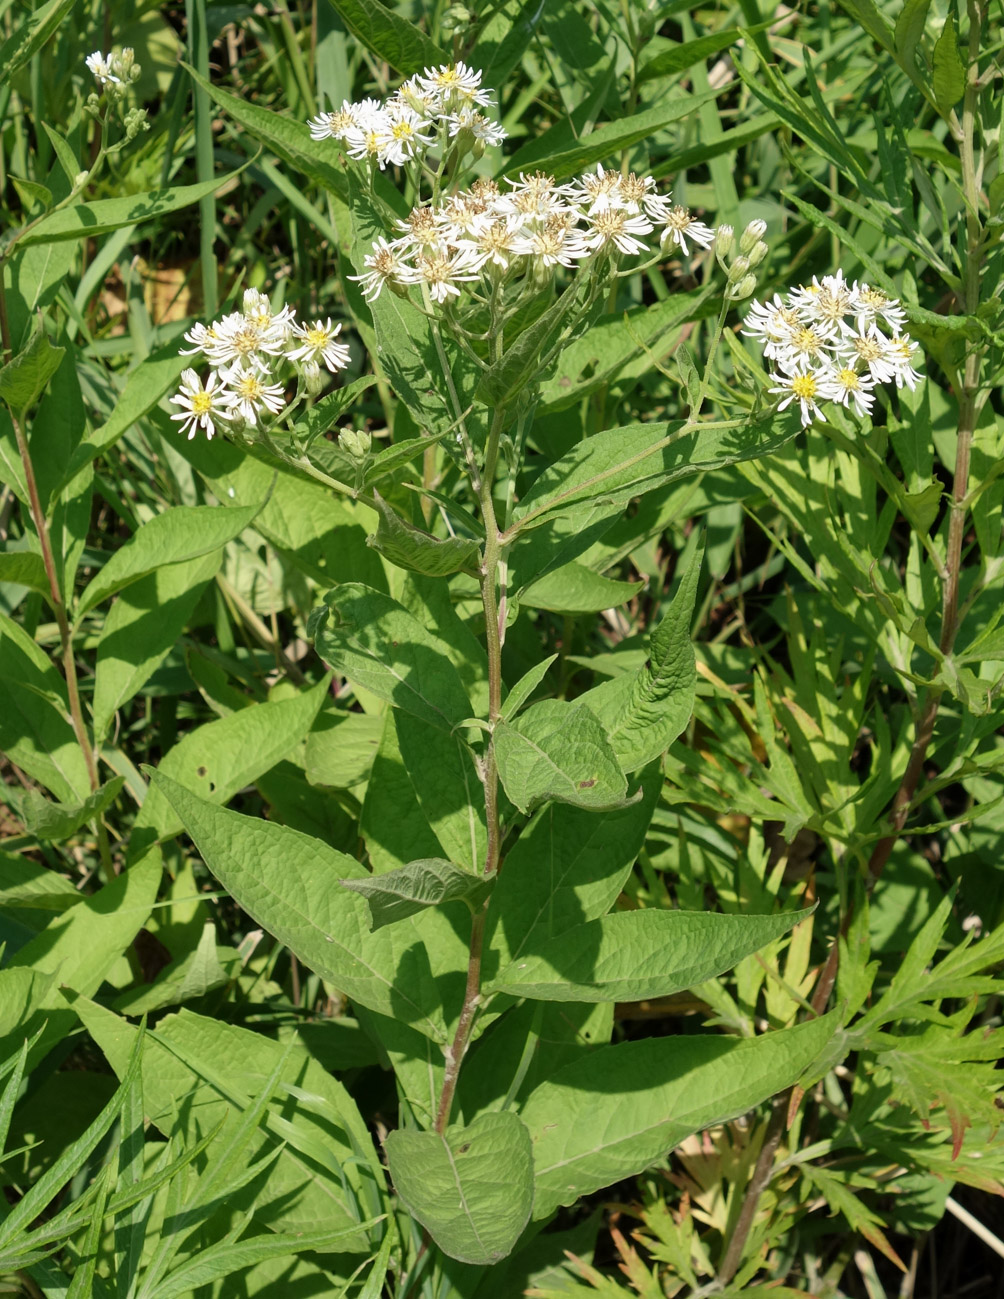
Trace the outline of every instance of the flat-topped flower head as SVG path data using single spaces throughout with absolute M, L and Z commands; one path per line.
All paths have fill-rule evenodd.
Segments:
M 685 255 L 689 255 L 688 239 L 703 248 L 709 247 L 714 240 L 714 231 L 709 227 L 695 218 L 688 208 L 681 205 L 674 205 L 669 211 L 665 219 L 665 226 L 659 242 L 663 245 L 670 243 L 677 245 Z
M 317 367 L 322 360 L 329 372 L 334 373 L 348 365 L 350 353 L 347 345 L 335 341 L 341 330 L 341 324 L 332 325 L 330 318 L 322 323 L 319 319 L 312 324 L 294 325 L 292 331 L 296 344 L 287 354 L 291 360 L 303 362 L 305 366 Z
M 216 421 L 229 418 L 231 395 L 217 371 L 211 371 L 207 382 L 203 384 L 195 369 L 187 368 L 182 372 L 180 389 L 169 401 L 183 407 L 182 411 L 171 415 L 172 420 L 182 421 L 181 431 L 186 432 L 190 441 L 193 437 L 200 426 L 210 440 L 216 431 Z

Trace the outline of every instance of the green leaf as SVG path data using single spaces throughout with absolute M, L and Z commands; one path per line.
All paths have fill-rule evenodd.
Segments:
M 77 619 L 118 591 L 162 567 L 199 558 L 225 545 L 249 526 L 261 509 L 261 505 L 245 507 L 197 506 L 178 506 L 165 510 L 140 526 L 122 546 L 115 550 L 81 595 L 77 613 Z
M 569 121 L 563 120 L 519 149 L 505 164 L 504 173 L 513 174 L 533 168 L 544 171 L 562 180 L 657 134 L 663 128 L 694 113 L 703 103 L 712 101 L 722 90 L 712 90 L 699 96 L 681 92 L 674 94 L 657 107 L 613 122 L 605 123 L 587 134 L 583 140 L 576 140 Z
M 19 809 L 28 833 L 41 840 L 61 842 L 73 835 L 83 825 L 101 816 L 114 801 L 125 782 L 125 777 L 118 776 L 107 782 L 82 802 L 70 804 L 52 803 L 37 791 L 27 790 L 19 801 Z
M 966 84 L 966 71 L 960 55 L 955 28 L 954 19 L 949 14 L 933 52 L 933 71 L 932 80 L 936 101 L 940 110 L 947 114 L 964 95 Z
M 399 869 L 369 878 L 352 878 L 339 881 L 346 887 L 366 898 L 372 917 L 371 929 L 375 930 L 420 912 L 425 908 L 456 900 L 464 900 L 473 910 L 483 902 L 491 886 L 489 881 L 442 859 L 419 859 Z
M 118 399 L 108 419 L 83 439 L 73 452 L 60 483 L 60 489 L 73 480 L 88 464 L 105 452 L 158 403 L 163 396 L 175 386 L 183 369 L 191 363 L 192 357 L 179 354 L 177 339 L 154 351 L 129 373 Z
M 508 342 L 503 355 L 483 373 L 476 391 L 477 399 L 489 407 L 502 407 L 508 404 L 533 382 L 549 361 L 549 354 L 557 341 L 566 322 L 580 302 L 579 292 L 571 289 L 563 292 L 553 304 L 519 334 L 514 342 Z
M 437 728 L 452 733 L 454 727 L 474 713 L 459 676 L 441 642 L 391 598 L 358 583 L 347 583 L 326 594 L 324 604 L 313 612 L 308 630 L 322 659 L 353 682 Z
M 906 0 L 898 16 L 895 25 L 895 45 L 897 53 L 904 64 L 909 64 L 913 62 L 916 50 L 923 36 L 928 12 L 932 0 Z
M 384 717 L 332 709 L 321 709 L 306 742 L 306 776 L 310 784 L 339 789 L 349 789 L 367 780 L 375 759 L 384 725 Z
M 10 958 L 7 969 L 0 973 L 0 986 L 16 973 L 29 970 L 38 975 L 52 975 L 56 981 L 85 996 L 92 996 L 148 919 L 162 875 L 159 851 L 147 855 L 98 891 L 53 920 Z M 35 1051 L 39 1057 L 65 1036 L 74 1019 L 55 982 L 46 987 L 44 980 L 38 983 L 31 1001 L 25 1006 L 18 1029 L 21 1039 L 46 1024 Z
M 772 26 L 772 19 L 744 29 L 727 28 L 675 46 L 656 55 L 641 65 L 635 84 L 641 84 L 651 79 L 671 76 L 684 71 L 735 44 L 741 39 L 756 35 Z
M 19 69 L 26 65 L 33 56 L 59 27 L 73 8 L 76 0 L 49 0 L 27 17 L 0 46 L 0 85 L 9 85 L 10 80 Z
M 594 810 L 605 810 L 623 805 L 627 792 L 627 783 L 599 720 L 584 704 L 547 699 L 531 706 L 513 722 L 498 721 L 493 732 L 493 745 L 500 778 L 510 800 L 524 813 L 551 799 Z
M 82 169 L 80 161 L 76 154 L 64 136 L 47 121 L 43 120 L 42 125 L 55 151 L 61 167 L 67 179 L 72 186 Z
M 85 900 L 87 895 L 77 891 L 70 881 L 44 865 L 32 860 L 0 851 L 0 908 L 27 908 L 41 910 L 63 911 Z
M 369 909 L 362 898 L 337 885 L 346 878 L 367 876 L 358 862 L 321 841 L 279 824 L 241 815 L 217 807 L 185 790 L 181 785 L 155 772 L 151 777 L 155 786 L 167 797 L 207 865 L 245 911 L 307 965 L 359 1004 L 411 1025 L 434 1040 L 446 1041 L 439 994 L 430 964 L 430 953 L 413 929 L 414 919 L 371 933 Z
M 59 367 L 66 349 L 52 346 L 43 327 L 38 324 L 27 346 L 0 369 L 0 397 L 10 408 L 17 420 L 23 420 L 25 413 L 34 406 Z
M 98 646 L 93 700 L 94 728 L 97 738 L 105 735 L 117 710 L 138 692 L 175 645 L 188 622 L 205 586 L 215 575 L 222 561 L 222 551 L 218 549 L 198 558 L 160 568 L 133 583 L 113 604 L 106 618 Z
M 424 68 L 452 63 L 450 56 L 416 26 L 377 0 L 330 0 L 332 6 L 349 30 L 360 42 L 404 77 L 422 72 Z
M 443 1134 L 402 1129 L 390 1133 L 384 1145 L 393 1182 L 400 1198 L 446 1254 L 465 1263 L 488 1266 L 509 1255 L 528 1221 L 533 1203 L 533 1154 L 528 1127 L 512 1112 L 482 1114 L 468 1126 L 452 1125 Z
M 611 914 L 572 928 L 525 952 L 484 987 L 484 993 L 501 992 L 544 1001 L 627 1002 L 651 999 L 686 990 L 729 969 L 806 918 L 811 911 L 760 916 L 648 909 Z
M 394 709 L 393 719 L 402 760 L 424 816 L 438 841 L 443 855 L 470 871 L 479 872 L 486 861 L 487 842 L 484 791 L 472 753 L 461 733 L 447 734 L 441 730 L 429 727 L 410 713 Z
M 376 383 L 376 375 L 365 375 L 326 395 L 298 418 L 294 426 L 297 435 L 308 440 L 312 440 L 332 430 L 335 422 L 355 404 L 357 398 Z
M 87 768 L 71 724 L 64 680 L 42 651 L 19 625 L 5 615 L 0 614 L 0 749 L 7 758 L 65 802 L 86 798 L 91 792 Z
M 476 541 L 462 538 L 439 539 L 407 522 L 390 507 L 377 492 L 373 495 L 379 514 L 378 530 L 368 538 L 368 543 L 391 563 L 401 568 L 430 576 L 439 577 L 463 571 L 476 576 L 480 557 L 480 547 Z
M 696 687 L 695 655 L 691 638 L 691 626 L 703 552 L 703 543 L 691 556 L 668 612 L 651 634 L 648 662 L 634 674 L 624 673 L 601 684 L 579 697 L 597 716 L 624 772 L 636 770 L 662 754 L 689 722 L 693 709 Z
M 339 167 L 321 160 L 328 152 L 337 163 L 337 151 L 330 151 L 312 140 L 307 124 L 281 115 L 274 110 L 260 107 L 248 98 L 234 95 L 200 75 L 193 67 L 183 64 L 192 80 L 205 91 L 238 125 L 313 182 L 345 201 L 349 195 L 345 174 Z
M 542 1220 L 560 1206 L 642 1171 L 694 1132 L 730 1120 L 796 1083 L 826 1046 L 838 1026 L 833 1016 L 823 1017 L 789 1029 L 765 1033 L 749 1041 L 715 1036 L 679 1036 L 625 1042 L 595 1049 L 587 1057 L 564 1068 L 532 1092 L 521 1113 L 533 1140 L 535 1171 L 534 1217 Z
M 309 732 L 329 689 L 327 678 L 289 698 L 258 703 L 189 731 L 162 759 L 158 771 L 209 801 L 221 804 L 228 802 L 238 791 L 257 779 L 290 754 Z M 177 834 L 182 824 L 158 789 L 149 789 L 133 831 L 151 827 L 159 840 Z
M 634 582 L 625 582 L 603 576 L 580 564 L 573 562 L 553 571 L 524 588 L 519 597 L 520 605 L 573 616 L 596 612 L 625 604 L 646 585 L 644 579 Z
M 873 0 L 840 0 L 840 6 L 888 53 L 893 54 L 895 49 L 892 29 L 886 18 L 878 9 Z
M 510 721 L 519 711 L 545 677 L 547 672 L 559 655 L 553 654 L 529 669 L 506 696 L 502 704 L 500 715 L 504 721 Z
M 241 955 L 232 948 L 217 946 L 215 928 L 211 920 L 205 924 L 196 949 L 180 960 L 171 963 L 155 981 L 129 990 L 118 997 L 113 1004 L 116 1012 L 134 1017 L 144 1015 L 197 998 L 238 978 L 241 972 Z
M 27 587 L 40 593 L 51 600 L 51 590 L 42 557 L 32 550 L 0 552 L 0 583 L 10 583 Z
M 215 193 L 241 174 L 243 166 L 223 176 L 197 184 L 159 189 L 144 193 L 86 203 L 76 203 L 47 215 L 19 241 L 20 247 L 69 239 L 93 238 L 124 227 L 150 221 L 159 216 L 197 204 L 199 200 Z
M 488 915 L 485 968 L 487 977 L 563 931 L 607 913 L 620 895 L 642 846 L 662 784 L 661 773 L 654 764 L 642 774 L 642 796 L 639 801 L 600 816 L 568 805 L 550 804 L 539 810 L 507 853 L 504 869 L 498 877 Z

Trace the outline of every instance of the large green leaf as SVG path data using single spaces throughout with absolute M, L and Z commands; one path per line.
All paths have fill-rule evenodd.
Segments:
M 532 1092 L 521 1112 L 534 1143 L 535 1183 L 534 1217 L 543 1219 L 560 1206 L 642 1171 L 695 1131 L 736 1117 L 795 1083 L 811 1066 L 837 1029 L 835 1018 L 828 1016 L 795 1027 L 744 1040 L 708 1035 L 647 1039 L 598 1048 L 581 1061 L 566 1067 Z
M 255 704 L 192 730 L 162 758 L 158 771 L 210 801 L 223 804 L 290 754 L 308 733 L 327 694 L 328 681 L 323 679 L 312 688 L 287 698 Z M 182 824 L 158 789 L 150 788 L 133 830 L 152 828 L 160 840 L 179 831 Z
M 451 733 L 456 725 L 472 715 L 473 709 L 459 676 L 438 639 L 391 598 L 358 583 L 347 583 L 326 594 L 325 603 L 312 614 L 311 629 L 320 656 L 333 668 L 352 681 L 438 729 Z
M 472 871 L 482 871 L 486 860 L 487 840 L 484 792 L 471 752 L 460 736 L 430 728 L 412 714 L 394 709 L 393 718 L 401 757 L 425 818 L 449 859 Z
M 70 881 L 45 865 L 28 858 L 0 851 L 0 908 L 27 908 L 41 910 L 63 911 L 85 900 L 86 895 L 79 892 Z
M 225 175 L 197 184 L 168 188 L 116 198 L 76 203 L 47 215 L 19 241 L 21 246 L 71 239 L 93 238 L 120 228 L 152 220 L 167 213 L 197 204 L 200 199 L 212 195 L 239 175 L 243 166 Z
M 28 790 L 18 799 L 18 807 L 28 833 L 41 840 L 60 841 L 69 838 L 84 824 L 100 816 L 116 799 L 126 779 L 119 775 L 110 780 L 82 801 L 69 804 L 52 803 L 36 790 Z
M 216 573 L 222 561 L 222 551 L 218 549 L 200 557 L 158 569 L 135 582 L 116 600 L 106 618 L 98 647 L 93 702 L 95 735 L 104 736 L 117 710 L 137 693 L 176 644 L 196 605 L 204 587 Z
M 384 1145 L 397 1194 L 446 1254 L 463 1262 L 488 1266 L 509 1255 L 529 1219 L 533 1202 L 533 1155 L 529 1132 L 520 1118 L 511 1112 L 483 1114 L 467 1126 L 453 1125 L 441 1133 L 400 1129 L 389 1134 Z
M 14 975 L 30 971 L 36 976 L 35 992 L 23 1009 L 18 1031 L 22 1039 L 45 1026 L 32 1054 L 40 1055 L 65 1036 L 74 1019 L 58 989 L 62 984 L 85 996 L 92 996 L 134 939 L 150 914 L 162 876 L 159 850 L 147 855 L 104 887 L 55 919 L 38 935 L 15 953 L 0 976 L 0 987 Z M 53 976 L 50 983 L 38 976 Z
M 19 625 L 5 615 L 0 613 L 0 748 L 10 761 L 47 788 L 61 801 L 70 802 L 88 797 L 91 791 L 86 765 L 70 721 L 64 680 L 45 655 Z
M 497 721 L 492 739 L 500 779 L 510 800 L 525 814 L 550 799 L 594 810 L 605 810 L 622 805 L 626 797 L 628 786 L 598 717 L 579 701 L 544 700 L 531 706 L 512 722 Z
M 520 595 L 520 604 L 572 616 L 593 613 L 623 605 L 640 591 L 645 584 L 644 580 L 624 582 L 597 573 L 581 564 L 573 562 L 549 573 L 523 589 Z
M 442 998 L 431 963 L 440 953 L 426 948 L 414 917 L 371 934 L 369 910 L 364 900 L 339 884 L 344 878 L 367 878 L 361 864 L 319 840 L 279 824 L 249 817 L 214 806 L 163 775 L 154 772 L 153 783 L 166 796 L 208 866 L 244 910 L 303 961 L 357 1003 L 412 1025 L 436 1041 L 447 1040 L 441 1004 Z M 458 953 L 447 952 L 446 961 L 462 969 L 466 944 L 457 939 Z
M 489 906 L 484 971 L 486 982 L 502 967 L 533 951 L 549 938 L 583 922 L 604 915 L 615 903 L 643 844 L 662 782 L 661 774 L 654 765 L 642 775 L 642 798 L 637 802 L 602 815 L 563 804 L 548 804 L 536 814 L 507 854 Z
M 610 914 L 569 929 L 535 947 L 531 947 L 483 988 L 486 994 L 497 991 L 544 1001 L 627 1002 L 661 997 L 690 988 L 733 967 L 740 960 L 763 947 L 807 917 L 808 911 L 761 916 L 646 909 Z
M 281 1074 L 284 1103 L 273 1102 L 263 1124 L 255 1156 L 282 1147 L 256 1203 L 256 1217 L 275 1230 L 348 1230 L 353 1233 L 342 1247 L 350 1252 L 365 1252 L 368 1246 L 355 1200 L 370 1187 L 381 1191 L 383 1181 L 371 1138 L 347 1089 L 299 1047 L 289 1053 Z M 142 1065 L 144 1108 L 150 1122 L 166 1135 L 181 1129 L 188 1144 L 202 1138 L 224 1123 L 216 1142 L 226 1144 L 262 1084 L 281 1062 L 286 1047 L 267 1036 L 186 1011 L 164 1018 L 146 1039 Z M 139 1030 L 104 1008 L 79 998 L 72 1007 L 120 1076 Z M 304 1103 L 294 1104 L 299 1092 Z
M 615 676 L 579 697 L 597 716 L 624 772 L 636 770 L 662 754 L 687 725 L 693 710 L 696 686 L 695 656 L 691 636 L 691 625 L 704 545 L 693 553 L 668 611 L 651 635 L 648 661 L 636 672 Z
M 405 77 L 421 72 L 424 68 L 451 63 L 450 56 L 416 26 L 377 0 L 330 0 L 331 5 L 352 34 L 379 58 Z
M 21 550 L 0 553 L 0 583 L 9 583 L 28 587 L 42 594 L 48 599 L 52 596 L 43 558 L 33 551 Z
M 126 542 L 112 554 L 81 595 L 77 613 L 78 618 L 116 592 L 162 567 L 198 558 L 218 549 L 237 536 L 253 521 L 260 507 L 178 506 L 164 511 L 140 526 Z
M 441 577 L 462 571 L 472 575 L 477 575 L 481 549 L 475 540 L 456 537 L 439 539 L 409 523 L 375 492 L 375 500 L 380 517 L 376 533 L 368 538 L 369 544 L 390 562 L 398 567 L 429 576 Z

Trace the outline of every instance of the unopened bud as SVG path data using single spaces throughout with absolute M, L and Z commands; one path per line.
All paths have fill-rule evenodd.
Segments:
M 748 254 L 748 258 L 751 268 L 760 264 L 766 256 L 769 250 L 767 243 L 761 240 L 755 244 Z
M 767 223 L 761 219 L 755 219 L 746 226 L 740 239 L 740 252 L 746 254 L 762 239 L 767 229 Z
M 317 395 L 326 384 L 319 365 L 316 361 L 308 361 L 303 363 L 301 370 L 305 388 L 310 395 Z
M 361 461 L 366 459 L 370 452 L 372 439 L 370 434 L 364 431 L 358 432 L 347 428 L 339 433 L 339 445 L 343 447 L 353 459 Z
M 74 190 L 82 188 L 86 183 L 89 177 L 89 171 L 83 170 L 74 177 L 73 186 Z
M 723 257 L 728 255 L 733 245 L 734 239 L 734 230 L 732 226 L 724 223 L 717 228 L 715 238 L 715 247 L 718 254 Z
M 453 4 L 445 12 L 441 21 L 442 27 L 447 31 L 462 31 L 468 28 L 473 24 L 474 20 L 469 10 L 463 4 Z
M 756 290 L 756 277 L 752 274 L 748 274 L 737 284 L 730 287 L 729 292 L 729 297 L 735 301 L 740 301 L 750 296 Z
M 737 256 L 729 268 L 728 273 L 728 279 L 730 283 L 734 283 L 738 281 L 750 271 L 750 260 L 744 256 Z

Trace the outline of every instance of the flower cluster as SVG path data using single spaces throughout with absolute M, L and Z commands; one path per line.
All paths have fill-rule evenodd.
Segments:
M 912 367 L 917 345 L 903 330 L 906 318 L 899 301 L 865 283 L 848 283 L 841 270 L 836 275 L 813 278 L 811 285 L 791 289 L 783 298 L 777 293 L 769 303 L 753 302 L 746 318 L 744 333 L 763 342 L 765 359 L 774 361 L 780 373 L 771 373 L 772 393 L 783 396 L 778 409 L 799 402 L 803 427 L 822 415 L 818 403 L 823 400 L 838 402 L 846 408 L 851 401 L 860 416 L 872 413 L 875 384 L 890 383 L 913 390 L 923 376 Z
M 124 86 L 138 79 L 141 74 L 141 67 L 135 63 L 133 48 L 125 47 L 120 51 L 114 51 L 107 55 L 97 51 L 86 58 L 85 63 L 100 88 L 111 86 Z
M 463 152 L 482 153 L 485 146 L 499 144 L 507 133 L 481 110 L 491 105 L 491 95 L 481 88 L 481 75 L 462 62 L 426 70 L 403 83 L 394 95 L 383 101 L 371 97 L 355 103 L 345 100 L 338 110 L 322 113 L 307 123 L 314 140 L 335 139 L 340 141 L 349 157 L 360 161 L 375 160 L 382 170 L 389 164 L 402 166 L 422 157 L 432 145 L 456 141 Z
M 286 406 L 286 384 L 281 380 L 280 367 L 291 362 L 309 391 L 317 391 L 321 382 L 320 364 L 333 374 L 344 367 L 349 361 L 349 348 L 336 340 L 342 326 L 317 320 L 310 324 L 298 324 L 290 306 L 273 313 L 268 298 L 253 288 L 243 294 L 242 310 L 228 315 L 208 326 L 198 323 L 183 336 L 192 346 L 180 350 L 182 355 L 202 354 L 212 368 L 204 384 L 194 368 L 185 369 L 178 393 L 169 400 L 183 409 L 170 417 L 180 421 L 190 440 L 200 426 L 211 439 L 219 422 L 228 431 L 237 431 L 278 415 Z
M 375 300 L 386 283 L 404 292 L 410 285 L 423 285 L 436 302 L 459 296 L 461 283 L 505 276 L 514 265 L 544 280 L 560 265 L 571 269 L 585 260 L 614 252 L 635 255 L 652 251 L 644 240 L 660 228 L 659 245 L 677 245 L 685 255 L 689 253 L 688 240 L 706 249 L 715 235 L 685 207 L 671 204 L 668 196 L 656 192 L 653 178 L 597 168 L 564 185 L 540 172 L 505 182 L 505 190 L 492 180 L 482 179 L 438 204 L 416 207 L 405 220 L 397 221 L 398 238 L 377 240 L 364 260 L 365 273 L 351 278 L 361 281 L 365 297 Z

